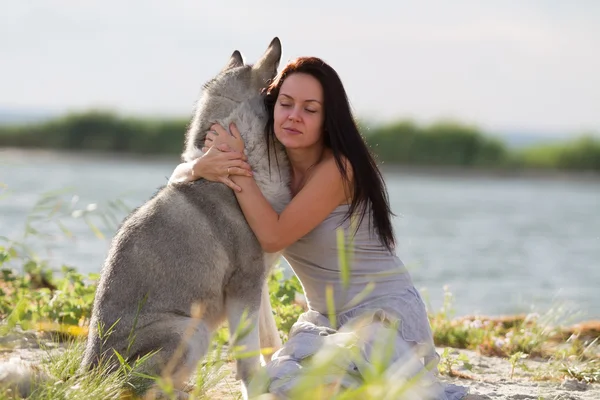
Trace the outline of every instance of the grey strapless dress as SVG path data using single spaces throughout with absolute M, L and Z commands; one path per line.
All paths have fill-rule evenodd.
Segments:
M 283 255 L 301 282 L 306 298 L 309 310 L 301 315 L 290 331 L 288 340 L 267 365 L 266 371 L 270 380 L 269 391 L 285 399 L 298 383 L 303 363 L 312 356 L 329 348 L 341 349 L 359 345 L 360 363 L 355 356 L 348 358 L 336 356 L 329 372 L 320 378 L 334 382 L 341 382 L 348 387 L 359 386 L 371 365 L 373 352 L 379 342 L 391 332 L 393 348 L 389 354 L 387 373 L 392 382 L 418 376 L 418 383 L 398 398 L 407 399 L 460 400 L 469 393 L 467 388 L 440 382 L 437 378 L 437 365 L 440 358 L 435 349 L 425 305 L 406 268 L 399 258 L 382 245 L 372 230 L 368 213 L 359 226 L 354 218 L 342 222 L 349 205 L 340 205 L 316 228 L 284 250 Z M 334 307 L 332 314 L 328 308 L 328 289 L 330 306 Z

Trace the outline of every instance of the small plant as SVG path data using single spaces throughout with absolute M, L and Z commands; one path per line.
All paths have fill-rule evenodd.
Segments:
M 513 377 L 516 366 L 520 365 L 524 365 L 522 361 L 523 359 L 528 358 L 526 354 L 522 352 L 517 352 L 515 353 L 509 357 L 509 363 L 511 364 L 510 379 L 513 379 Z
M 284 274 L 283 269 L 280 264 L 273 269 L 269 279 L 269 288 L 270 298 L 276 324 L 284 341 L 287 340 L 287 334 L 299 316 L 304 310 L 295 300 L 297 295 L 303 293 L 301 285 L 297 277 L 294 275 L 287 279 L 284 279 Z
M 582 381 L 588 383 L 595 383 L 600 382 L 600 360 L 596 359 L 578 364 L 570 363 L 563 362 L 560 371 L 566 375 L 579 381 Z
M 455 357 L 450 354 L 450 349 L 445 347 L 441 355 L 441 359 L 438 365 L 438 371 L 442 374 L 450 376 L 456 376 L 456 371 L 455 373 L 454 367 L 459 365 L 466 369 L 470 371 L 474 368 L 473 367 L 465 353 L 461 353 Z

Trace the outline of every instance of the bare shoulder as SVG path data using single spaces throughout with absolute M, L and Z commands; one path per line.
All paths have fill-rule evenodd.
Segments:
M 319 169 L 326 170 L 333 172 L 337 171 L 340 177 L 343 177 L 337 162 L 331 150 L 327 150 L 319 164 Z M 343 168 L 346 172 L 347 177 L 351 182 L 353 172 L 352 165 L 346 157 L 342 155 L 340 158 L 340 163 Z
M 353 186 L 353 169 L 351 164 L 347 158 L 343 156 L 340 157 L 340 163 L 345 173 L 343 173 L 331 150 L 328 149 L 315 171 L 315 175 L 320 176 L 319 181 L 332 183 L 333 182 L 339 182 L 345 193 L 345 199 L 350 200 Z
M 326 153 L 319 163 L 315 166 L 306 182 L 279 216 L 279 223 L 282 227 L 278 234 L 277 244 L 274 248 L 281 249 L 298 240 L 324 221 L 338 205 L 348 203 L 347 191 L 340 171 L 333 156 Z

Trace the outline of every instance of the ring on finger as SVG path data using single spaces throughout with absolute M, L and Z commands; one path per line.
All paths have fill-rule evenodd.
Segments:
M 230 173 L 231 172 L 229 172 L 231 167 L 229 167 L 228 166 L 227 171 L 228 176 Z

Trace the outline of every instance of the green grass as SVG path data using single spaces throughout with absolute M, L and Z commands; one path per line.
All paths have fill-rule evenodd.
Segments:
M 168 377 L 147 377 L 139 372 L 145 360 L 130 363 L 122 357 L 118 371 L 108 372 L 104 367 L 83 376 L 76 373 L 83 350 L 98 274 L 80 274 L 74 267 L 62 265 L 56 273 L 52 271 L 48 260 L 35 253 L 28 245 L 29 239 L 47 239 L 51 237 L 44 229 L 51 226 L 66 237 L 71 234 L 65 227 L 67 221 L 77 216 L 100 233 L 98 221 L 118 220 L 118 214 L 110 218 L 99 214 L 112 210 L 112 206 L 98 207 L 88 211 L 84 220 L 63 197 L 62 192 L 43 195 L 24 225 L 24 234 L 17 239 L 0 238 L 0 336 L 20 329 L 50 333 L 53 337 L 46 361 L 39 368 L 53 378 L 49 381 L 42 383 L 30 398 L 35 400 L 56 399 L 128 399 L 149 379 L 168 393 L 171 389 Z M 597 332 L 567 332 L 560 322 L 566 316 L 559 308 L 549 311 L 547 315 L 530 315 L 512 319 L 468 318 L 453 318 L 453 295 L 445 287 L 445 301 L 439 311 L 429 310 L 436 346 L 475 350 L 481 354 L 504 357 L 514 371 L 527 368 L 522 359 L 535 358 L 546 360 L 545 367 L 535 371 L 534 379 L 551 380 L 569 377 L 588 382 L 600 382 L 600 349 Z M 392 342 L 382 337 L 375 352 L 372 365 L 363 365 L 365 372 L 362 377 L 344 375 L 332 376 L 332 365 L 341 359 L 362 363 L 358 346 L 348 345 L 323 349 L 307 361 L 293 394 L 294 399 L 330 398 L 335 399 L 391 399 L 411 390 L 421 390 L 415 382 L 391 379 L 388 369 Z M 217 331 L 210 355 L 199 366 L 190 395 L 192 399 L 215 398 L 240 398 L 239 384 L 231 379 L 231 363 L 244 352 L 233 345 L 225 326 Z M 269 281 L 271 303 L 282 339 L 287 341 L 287 333 L 303 310 L 293 299 L 303 291 L 296 277 L 284 281 L 281 269 L 276 269 Z M 468 359 L 445 350 L 437 370 L 443 375 L 457 376 L 457 366 L 469 367 Z M 0 388 L 0 400 L 12 398 L 9 390 Z M 351 250 L 352 243 L 338 237 L 343 249 Z M 341 376 L 355 383 L 345 387 L 340 386 Z M 342 265 L 342 275 L 349 276 L 349 265 Z M 335 310 L 331 310 L 330 316 L 335 317 Z

